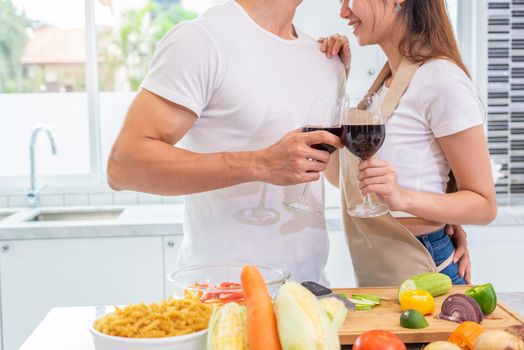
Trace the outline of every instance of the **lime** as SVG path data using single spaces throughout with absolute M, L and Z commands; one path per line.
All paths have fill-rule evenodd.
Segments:
M 410 309 L 401 313 L 400 320 L 400 325 L 405 328 L 414 329 L 419 329 L 428 327 L 429 325 L 427 321 L 423 315 L 417 310 Z

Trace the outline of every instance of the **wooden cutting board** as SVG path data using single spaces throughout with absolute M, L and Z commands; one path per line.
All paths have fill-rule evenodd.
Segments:
M 390 299 L 382 301 L 380 305 L 369 311 L 349 311 L 346 321 L 340 331 L 340 340 L 343 345 L 353 344 L 357 337 L 366 331 L 375 329 L 389 331 L 397 335 L 406 343 L 427 343 L 439 340 L 446 340 L 458 324 L 453 322 L 436 319 L 436 315 L 440 312 L 442 303 L 447 296 L 454 293 L 463 293 L 470 287 L 462 286 L 454 286 L 449 294 L 435 298 L 435 313 L 430 316 L 425 316 L 430 326 L 423 329 L 408 329 L 400 327 L 399 320 L 401 311 L 397 298 L 397 288 L 367 288 L 345 289 L 337 289 L 336 292 L 343 292 L 348 295 L 362 293 L 371 294 Z M 503 329 L 512 325 L 524 323 L 524 317 L 517 314 L 507 307 L 499 302 L 495 311 L 488 318 L 483 320 L 482 325 L 486 330 L 497 329 Z

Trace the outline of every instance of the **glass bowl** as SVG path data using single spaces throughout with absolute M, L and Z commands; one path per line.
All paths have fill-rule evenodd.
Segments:
M 193 267 L 171 272 L 167 276 L 167 280 L 173 287 L 173 296 L 176 298 L 183 298 L 185 294 L 189 293 L 197 297 L 203 302 L 210 303 L 223 304 L 229 302 L 235 302 L 242 303 L 244 299 L 242 287 L 240 283 L 241 272 L 244 265 L 218 265 L 216 266 Z M 266 283 L 270 296 L 274 298 L 279 288 L 285 281 L 289 279 L 290 275 L 286 270 L 261 266 L 257 266 Z

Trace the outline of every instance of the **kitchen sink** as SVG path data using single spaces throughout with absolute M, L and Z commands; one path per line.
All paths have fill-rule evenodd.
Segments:
M 51 211 L 45 212 L 40 212 L 36 215 L 26 220 L 26 221 L 31 222 L 56 221 L 91 221 L 110 220 L 114 220 L 118 218 L 121 213 L 122 213 L 123 209 L 116 209 L 118 210 L 90 211 L 71 211 L 55 212 Z
M 6 213 L 0 213 L 0 221 L 11 215 L 12 214 Z
M 6 218 L 14 214 L 15 212 L 16 211 L 5 210 L 4 211 L 0 211 L 0 221 L 1 221 Z

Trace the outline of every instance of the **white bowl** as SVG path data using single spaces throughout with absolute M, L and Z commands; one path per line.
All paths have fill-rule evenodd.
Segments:
M 96 330 L 91 323 L 89 329 L 93 337 L 93 340 L 96 350 L 181 350 L 202 350 L 207 348 L 207 329 L 190 334 L 171 337 L 155 338 L 132 338 L 113 336 L 102 333 Z M 100 319 L 108 315 L 107 313 L 99 318 Z

